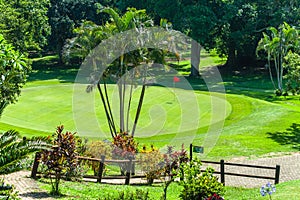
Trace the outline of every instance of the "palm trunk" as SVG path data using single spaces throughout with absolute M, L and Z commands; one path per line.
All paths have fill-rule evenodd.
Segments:
M 274 88 L 275 90 L 276 88 L 273 78 L 272 71 L 270 63 L 270 52 L 268 52 L 268 65 L 270 78 Z
M 108 95 L 107 85 L 104 79 L 104 88 L 105 96 L 106 100 L 109 113 L 110 117 L 111 124 L 112 126 L 112 130 L 115 136 L 117 134 L 116 127 L 115 125 L 113 116 L 112 111 L 110 104 L 109 98 Z
M 106 116 L 110 130 L 110 132 L 113 139 L 115 135 L 113 129 L 113 125 L 111 117 L 109 113 L 107 103 L 103 94 L 100 84 L 100 82 L 98 82 L 97 85 L 98 90 L 102 101 Z
M 138 121 L 142 106 L 145 92 L 146 85 L 144 84 L 143 83 L 142 89 L 139 100 L 139 102 L 135 118 L 131 136 L 134 137 L 135 132 L 137 123 Z
M 128 133 L 129 131 L 129 121 L 130 111 L 132 98 L 133 88 L 133 80 L 131 83 L 129 97 L 127 110 L 126 125 L 126 129 Z
M 120 77 L 120 82 L 118 84 L 119 95 L 119 99 L 120 103 L 119 101 L 120 113 L 119 113 L 120 115 L 120 132 L 122 133 L 124 130 L 124 101 L 123 96 L 124 98 L 123 89 L 123 79 Z M 124 57 L 123 54 L 120 58 L 120 76 L 121 76 L 122 76 L 123 72 L 123 61 Z

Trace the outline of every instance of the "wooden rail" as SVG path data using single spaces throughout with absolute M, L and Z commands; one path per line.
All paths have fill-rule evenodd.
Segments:
M 95 162 L 99 162 L 99 165 L 98 176 L 88 175 L 84 175 L 83 178 L 96 178 L 98 183 L 101 183 L 102 179 L 125 179 L 125 184 L 128 185 L 130 184 L 130 179 L 131 177 L 138 178 L 143 178 L 146 176 L 132 176 L 134 175 L 135 165 L 138 161 L 131 158 L 130 158 L 126 160 L 106 160 L 104 154 L 100 159 L 98 158 L 94 158 L 79 156 L 77 156 L 77 159 L 82 160 L 86 160 Z M 120 164 L 125 163 L 123 164 L 128 164 L 125 174 L 125 176 L 109 176 L 103 177 L 103 173 L 105 165 L 105 164 L 109 164 L 111 163 Z M 39 159 L 38 161 L 39 155 L 39 153 L 36 153 L 31 173 L 31 178 L 36 178 L 38 173 Z
M 224 160 L 220 160 L 220 162 L 210 161 L 201 161 L 202 163 L 215 164 L 220 165 L 220 171 L 216 171 L 213 173 L 218 174 L 220 174 L 221 180 L 221 184 L 222 182 L 225 186 L 225 175 L 236 176 L 254 178 L 263 179 L 267 179 L 274 180 L 274 183 L 277 184 L 279 183 L 280 169 L 280 165 L 276 165 L 275 167 L 263 166 L 256 165 L 242 164 L 226 162 Z M 265 169 L 274 170 L 275 172 L 274 176 L 270 176 L 252 175 L 239 173 L 225 172 L 225 165 L 230 166 L 245 167 L 252 168 Z M 201 170 L 204 171 L 206 170 Z
M 214 161 L 204 161 L 203 159 L 202 163 L 214 164 L 220 166 L 220 171 L 214 171 L 214 173 L 220 175 L 221 182 L 225 185 L 225 175 L 232 176 L 247 177 L 251 178 L 266 179 L 274 180 L 274 183 L 277 184 L 279 183 L 280 169 L 280 165 L 276 165 L 275 167 L 263 166 L 244 164 L 225 162 L 224 160 L 220 160 L 220 162 Z M 106 160 L 104 155 L 99 158 L 94 158 L 79 156 L 76 157 L 80 160 L 86 160 L 90 161 L 99 162 L 98 176 L 86 175 L 82 176 L 85 178 L 96 178 L 98 183 L 101 183 L 102 179 L 125 179 L 125 183 L 126 185 L 130 184 L 130 178 L 145 178 L 145 176 L 134 176 L 134 169 L 135 163 L 140 161 L 131 159 L 123 160 Z M 225 166 L 232 166 L 243 167 L 263 169 L 275 170 L 275 175 L 271 177 L 272 176 L 263 176 L 244 174 L 241 173 L 225 172 Z M 128 164 L 126 169 L 125 176 L 107 176 L 103 177 L 103 173 L 105 165 L 111 163 L 121 164 L 123 163 Z M 35 157 L 34 163 L 32 168 L 31 177 L 35 179 L 38 172 L 39 160 L 38 162 L 39 153 L 37 153 Z M 201 170 L 204 171 L 206 170 Z

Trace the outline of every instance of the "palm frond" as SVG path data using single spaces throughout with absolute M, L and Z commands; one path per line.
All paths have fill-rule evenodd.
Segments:
M 4 148 L 7 145 L 18 139 L 19 135 L 20 134 L 16 131 L 14 130 L 10 130 L 6 132 L 4 132 L 4 133 L 0 135 L 0 149 Z
M 11 130 L 6 132 L 0 136 L 0 174 L 11 172 L 23 168 L 20 164 L 26 157 L 32 153 L 33 153 L 40 150 L 48 149 L 52 146 L 49 143 L 49 139 L 45 137 L 33 137 L 29 139 L 25 138 L 26 137 L 22 138 L 19 137 L 19 133 L 16 131 Z

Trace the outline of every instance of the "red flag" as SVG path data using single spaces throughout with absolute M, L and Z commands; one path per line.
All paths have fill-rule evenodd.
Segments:
M 180 78 L 176 76 L 173 77 L 173 82 L 175 83 L 180 81 Z

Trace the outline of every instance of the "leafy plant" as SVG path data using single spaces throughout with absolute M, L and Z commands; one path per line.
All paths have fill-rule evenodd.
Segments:
M 180 151 L 174 151 L 174 147 L 172 146 L 168 146 L 168 149 L 166 154 L 164 154 L 164 165 L 163 172 L 165 176 L 163 180 L 164 182 L 164 193 L 162 199 L 166 200 L 167 194 L 167 190 L 170 184 L 175 181 L 176 176 L 180 173 L 180 169 L 182 171 L 180 168 L 180 166 L 187 162 L 188 162 L 189 158 L 188 158 L 186 150 L 185 151 L 184 146 L 182 143 L 182 147 Z
M 129 135 L 128 134 L 127 132 L 123 132 L 116 135 L 113 139 L 113 150 L 112 154 L 113 158 L 122 159 L 132 159 L 134 158 L 138 148 L 138 143 L 135 141 L 133 136 Z M 123 175 L 125 175 L 125 171 L 127 171 L 129 167 L 128 164 L 129 163 L 120 163 L 121 173 Z
M 88 156 L 90 156 L 93 158 L 101 158 L 102 155 L 105 155 L 106 159 L 111 159 L 112 157 L 112 145 L 110 142 L 109 144 L 103 141 L 93 141 L 87 145 L 87 151 L 84 153 Z M 94 175 L 98 175 L 99 167 L 99 162 L 98 162 L 91 161 L 87 163 L 90 167 L 91 165 L 94 172 Z
M 224 200 L 222 197 L 216 194 L 213 195 L 206 199 L 204 200 Z
M 286 80 L 287 78 L 287 91 L 291 91 L 294 96 L 297 92 L 299 95 L 300 91 L 300 55 L 294 52 L 290 51 L 289 51 L 287 55 L 284 58 L 285 62 L 284 63 L 284 67 L 287 71 L 287 73 L 284 77 Z
M 0 181 L 0 198 L 3 199 L 3 198 L 15 200 L 19 200 L 21 198 L 18 198 L 18 193 L 15 189 L 13 185 L 7 185 L 4 183 L 4 179 L 3 177 Z
M 267 54 L 269 72 L 271 80 L 275 89 L 278 89 L 281 93 L 283 89 L 284 60 L 284 58 L 288 53 L 291 50 L 296 46 L 299 41 L 298 36 L 299 38 L 297 29 L 293 27 L 286 23 L 282 23 L 278 28 L 272 27 L 268 29 L 271 34 L 263 33 L 263 38 L 259 42 L 257 47 L 257 51 L 264 50 Z M 273 76 L 272 72 L 271 61 L 275 62 L 274 63 L 275 72 L 277 79 L 277 87 L 276 87 L 272 76 Z M 277 95 L 280 93 L 276 93 Z
M 7 43 L 2 34 L 0 34 L 0 92 L 1 90 L 0 97 L 0 116 L 7 105 L 11 103 L 16 103 L 17 99 L 21 92 L 21 89 L 25 83 L 27 78 L 26 76 L 30 70 L 30 66 L 26 57 L 17 51 L 15 51 L 12 45 Z
M 220 195 L 224 193 L 224 187 L 222 183 L 218 182 L 218 178 L 212 175 L 214 170 L 212 168 L 208 168 L 203 172 L 201 172 L 201 167 L 202 165 L 200 160 L 196 158 L 196 159 L 193 160 L 187 163 L 182 164 L 181 166 L 182 170 L 179 176 L 181 180 L 180 179 L 179 185 L 183 186 L 183 189 L 180 194 L 180 198 L 184 200 L 202 200 L 216 194 Z
M 63 132 L 64 127 L 62 125 L 57 127 L 57 132 L 52 136 L 56 138 L 52 142 L 53 146 L 51 150 L 45 151 L 41 154 L 41 159 L 40 159 L 43 164 L 47 166 L 48 170 L 47 170 L 50 178 L 52 187 L 51 194 L 56 195 L 60 194 L 59 188 L 59 184 L 62 177 L 64 174 L 68 178 L 72 177 L 77 165 L 77 160 L 76 156 L 79 154 L 76 151 L 76 140 L 75 133 L 68 132 L 64 133 Z M 52 174 L 54 174 L 54 179 L 53 181 Z
M 39 150 L 46 149 L 50 147 L 49 143 L 47 142 L 47 138 L 43 137 L 33 137 L 28 139 L 27 137 L 20 138 L 20 134 L 16 131 L 12 130 L 10 130 L 1 134 L 0 135 L 0 153 L 1 157 L 0 162 L 0 174 L 4 174 L 13 172 L 19 170 L 23 169 L 24 165 L 22 164 L 23 160 L 27 159 L 30 154 Z
M 149 150 L 146 149 L 146 146 L 143 146 L 143 149 L 139 152 L 138 156 L 137 160 L 138 158 L 141 168 L 141 169 L 146 176 L 147 181 L 150 185 L 152 184 L 154 179 L 160 178 L 161 175 L 163 171 L 162 167 L 159 165 L 161 164 L 163 160 L 163 156 L 158 149 L 155 149 L 153 145 L 151 145 L 151 149 Z

